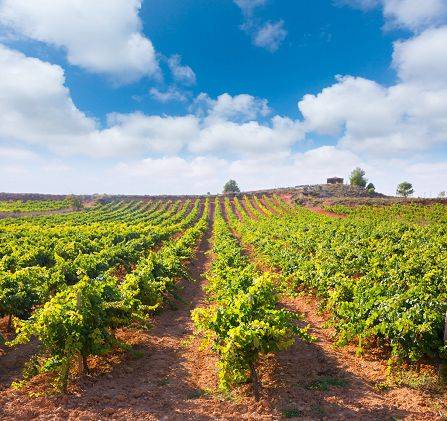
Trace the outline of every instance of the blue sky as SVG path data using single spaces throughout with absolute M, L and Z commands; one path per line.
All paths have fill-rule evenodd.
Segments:
M 381 192 L 393 193 L 397 183 L 405 179 L 414 183 L 417 195 L 434 195 L 447 188 L 447 0 L 428 0 L 422 11 L 418 0 L 211 0 L 69 0 L 52 1 L 0 0 L 0 191 L 64 193 L 135 193 L 144 194 L 217 192 L 228 178 L 235 178 L 244 190 L 323 182 L 327 176 L 347 176 L 356 165 L 362 166 Z

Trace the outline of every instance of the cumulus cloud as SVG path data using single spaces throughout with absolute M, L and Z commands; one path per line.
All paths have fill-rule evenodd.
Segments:
M 31 144 L 64 155 L 86 155 L 96 157 L 134 156 L 143 154 L 174 155 L 183 152 L 196 152 L 222 155 L 229 154 L 257 155 L 289 150 L 292 145 L 303 138 L 304 133 L 299 123 L 279 116 L 269 118 L 270 110 L 266 101 L 249 95 L 232 96 L 224 93 L 215 100 L 203 93 L 196 101 L 196 111 L 192 114 L 181 116 L 168 116 L 146 115 L 138 112 L 127 114 L 109 114 L 105 128 L 78 109 L 72 101 L 69 90 L 65 86 L 65 80 L 62 68 L 25 55 L 0 45 L 0 140 Z
M 395 43 L 394 64 L 400 77 L 398 83 L 388 88 L 368 79 L 351 76 L 340 77 L 334 85 L 324 89 L 318 95 L 307 95 L 297 104 L 304 118 L 304 125 L 309 132 L 315 131 L 322 134 L 340 136 L 339 145 L 355 151 L 378 155 L 415 152 L 427 150 L 436 145 L 447 143 L 447 61 L 444 53 L 447 37 L 447 26 L 434 29 L 430 29 L 406 41 Z
M 131 155 L 145 153 L 171 155 L 179 153 L 185 145 L 192 142 L 199 134 L 199 124 L 195 116 L 150 116 L 140 113 L 130 114 L 109 114 L 108 119 L 108 128 L 92 132 L 89 137 L 89 152 L 98 155 L 110 156 Z M 86 150 L 82 149 L 77 152 L 86 154 Z
M 166 91 L 162 91 L 157 88 L 150 88 L 149 93 L 153 99 L 163 103 L 172 102 L 176 101 L 179 102 L 187 102 L 188 98 L 187 94 L 173 86 L 170 86 Z
M 435 90 L 447 87 L 447 26 L 429 29 L 419 35 L 408 40 L 395 43 L 394 47 L 393 64 L 396 69 L 401 80 L 406 83 L 423 87 Z
M 182 84 L 187 85 L 194 85 L 196 82 L 196 76 L 192 68 L 186 65 L 181 65 L 181 56 L 177 54 L 168 58 L 168 65 L 175 81 Z
M 142 24 L 138 15 L 142 0 L 57 0 L 0 0 L 0 23 L 9 28 L 17 35 L 54 45 L 66 51 L 68 61 L 91 72 L 105 74 L 120 82 L 132 82 L 144 76 L 159 77 L 159 67 L 153 43 L 142 32 Z
M 285 156 L 280 155 L 265 157 L 247 158 L 231 160 L 206 156 L 198 156 L 190 159 L 178 157 L 156 159 L 150 158 L 138 161 L 117 164 L 113 174 L 120 174 L 121 179 L 128 184 L 137 183 L 141 185 L 148 183 L 155 179 L 159 180 L 154 188 L 156 193 L 181 193 L 187 191 L 193 194 L 202 194 L 208 191 L 215 193 L 220 192 L 224 183 L 230 178 L 234 178 L 244 190 L 251 190 L 320 182 L 324 182 L 328 174 L 339 174 L 344 175 L 356 165 L 361 163 L 360 159 L 348 151 L 339 150 L 334 147 L 322 147 L 307 152 Z
M 272 53 L 276 52 L 287 36 L 287 31 L 284 26 L 284 21 L 280 20 L 275 22 L 269 21 L 263 22 L 255 18 L 254 13 L 255 9 L 266 4 L 268 0 L 234 0 L 235 4 L 240 8 L 244 16 L 244 22 L 241 27 L 252 39 L 253 45 L 263 48 Z
M 69 90 L 64 86 L 65 80 L 64 73 L 61 67 L 44 62 L 38 59 L 27 57 L 21 53 L 11 50 L 0 44 L 0 139 L 22 141 L 32 144 L 46 144 L 56 149 L 65 147 L 74 133 L 78 137 L 90 134 L 96 127 L 96 122 L 77 109 L 70 97 Z
M 201 116 L 206 116 L 207 123 L 225 120 L 236 122 L 245 122 L 268 116 L 271 112 L 267 100 L 258 98 L 247 94 L 243 94 L 232 96 L 227 93 L 220 95 L 214 100 L 205 93 L 200 93 L 194 101 L 191 107 L 192 111 Z
M 383 14 L 387 22 L 387 27 L 396 27 L 407 28 L 411 30 L 416 31 L 447 22 L 447 2 L 443 0 L 352 0 L 338 0 L 338 3 L 346 4 L 366 10 L 379 6 L 382 7 Z
M 347 178 L 352 169 L 358 166 L 366 169 L 368 177 L 373 180 L 379 191 L 394 195 L 397 184 L 404 179 L 411 180 L 419 196 L 435 195 L 440 191 L 446 189 L 445 175 L 447 171 L 447 164 L 418 159 L 383 159 L 374 160 L 361 158 L 353 152 L 333 146 L 324 146 L 286 156 L 282 155 L 231 160 L 204 156 L 200 156 L 189 159 L 177 157 L 157 159 L 148 159 L 118 164 L 113 170 L 114 178 L 118 177 L 123 192 L 129 192 L 129 188 L 135 193 L 148 192 L 160 194 L 169 193 L 181 193 L 202 194 L 208 191 L 215 193 L 220 192 L 224 183 L 231 178 L 236 179 L 243 190 L 251 190 L 307 184 L 324 183 L 329 175 L 336 175 Z
M 287 35 L 287 31 L 285 30 L 283 21 L 276 22 L 268 22 L 261 26 L 253 35 L 253 41 L 254 45 L 264 48 L 270 52 L 274 52 L 278 50 L 281 44 L 285 39 Z
M 197 154 L 206 153 L 221 154 L 227 156 L 241 156 L 271 155 L 289 151 L 292 145 L 301 141 L 304 137 L 304 131 L 299 123 L 293 121 L 287 118 L 275 116 L 272 121 L 271 126 L 263 125 L 256 121 L 252 121 L 240 124 L 229 121 L 218 121 L 204 126 L 201 131 L 199 137 L 192 142 L 189 148 L 192 152 Z

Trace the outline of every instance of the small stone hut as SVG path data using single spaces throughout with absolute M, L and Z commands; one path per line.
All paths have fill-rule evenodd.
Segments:
M 327 184 L 343 184 L 345 179 L 337 177 L 332 177 L 327 179 Z

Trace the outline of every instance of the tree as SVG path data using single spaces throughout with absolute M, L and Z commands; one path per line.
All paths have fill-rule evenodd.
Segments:
M 72 196 L 69 197 L 69 201 L 70 205 L 74 210 L 78 211 L 82 209 L 83 207 L 83 203 L 80 197 L 72 195 Z
M 396 194 L 400 196 L 407 197 L 413 194 L 414 192 L 412 184 L 408 182 L 404 181 L 397 186 Z
M 358 167 L 351 172 L 350 177 L 350 185 L 352 186 L 356 186 L 360 187 L 365 188 L 368 180 L 365 177 L 365 171 Z
M 441 191 L 438 196 L 438 198 L 446 198 L 446 191 Z
M 369 183 L 366 187 L 366 189 L 368 193 L 369 194 L 371 194 L 375 193 L 375 187 L 373 183 Z
M 223 193 L 240 193 L 240 190 L 235 180 L 229 180 L 224 186 Z

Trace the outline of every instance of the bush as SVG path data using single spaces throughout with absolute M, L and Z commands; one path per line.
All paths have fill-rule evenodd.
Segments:
M 397 186 L 397 190 L 396 191 L 397 195 L 405 197 L 411 196 L 414 192 L 412 184 L 408 182 L 404 181 Z
M 351 172 L 350 179 L 350 185 L 352 186 L 356 186 L 360 187 L 365 188 L 367 184 L 367 180 L 365 177 L 365 171 L 358 167 Z
M 224 186 L 223 193 L 240 193 L 240 190 L 235 180 L 229 180 Z

